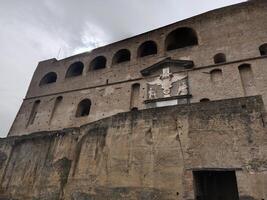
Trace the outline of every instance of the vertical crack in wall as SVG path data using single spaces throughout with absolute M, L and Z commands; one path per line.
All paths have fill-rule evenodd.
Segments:
M 129 174 L 132 163 L 132 137 L 134 133 L 135 129 L 134 127 L 138 124 L 137 123 L 136 121 L 138 117 L 138 111 L 137 113 L 134 109 L 131 113 L 130 117 L 129 121 L 130 119 L 130 130 L 129 134 L 127 134 L 128 149 L 127 156 L 127 164 L 126 162 L 127 168 L 126 166 L 127 170 L 128 175 Z M 126 120 L 125 118 L 124 120 Z
M 175 129 L 177 133 L 176 137 L 175 138 L 178 142 L 178 147 L 180 150 L 179 154 L 180 153 L 181 153 L 183 165 L 183 176 L 181 177 L 182 179 L 182 183 L 184 187 L 178 192 L 177 193 L 177 197 L 181 192 L 182 194 L 181 196 L 185 195 L 185 193 L 186 189 L 184 188 L 186 184 L 185 175 L 187 173 L 185 167 L 185 158 L 184 151 L 182 143 L 182 141 L 181 136 L 185 133 L 183 133 L 185 125 L 184 122 L 185 124 L 184 120 L 179 120 L 181 119 L 181 115 L 180 117 L 175 116 L 174 118 L 173 116 L 175 123 Z M 188 118 L 187 119 L 188 121 Z
M 10 172 L 11 170 L 10 175 L 9 179 L 8 177 L 8 182 L 5 189 L 7 190 L 9 187 L 9 185 L 11 181 L 14 169 L 15 165 L 16 162 L 15 162 L 17 159 L 19 154 L 17 152 L 15 155 L 15 159 L 13 161 L 12 166 Z M 13 156 L 13 151 L 12 154 Z
M 100 151 L 102 152 L 104 147 L 105 147 L 106 143 L 107 127 L 95 127 L 87 132 L 80 140 L 76 146 L 74 163 L 73 166 L 72 177 L 74 177 L 76 172 L 80 157 L 81 149 L 82 151 L 82 146 L 88 137 L 91 137 L 97 139 L 95 140 L 96 146 L 94 154 L 94 160 L 98 160 L 98 156 Z
M 175 128 L 177 132 L 176 139 L 177 140 L 179 144 L 179 148 L 180 148 L 183 161 L 184 162 L 185 162 L 184 151 L 183 149 L 181 140 L 180 135 L 182 135 L 182 131 L 183 127 L 182 121 L 181 123 L 177 117 L 175 120 Z
M 35 167 L 34 165 L 33 176 L 33 186 L 32 184 L 33 188 L 36 182 L 36 180 L 39 174 L 40 177 L 40 173 L 42 173 L 46 171 L 46 167 L 48 166 L 48 163 L 50 163 L 52 159 L 50 153 L 52 145 L 55 141 L 55 135 L 54 135 L 50 138 L 48 138 L 44 137 L 43 140 L 47 140 L 48 142 L 48 144 L 45 152 L 45 156 L 43 162 L 44 163 L 36 163 Z M 39 173 L 38 170 L 38 164 L 39 166 Z M 41 175 L 44 176 L 44 174 Z
M 75 157 L 73 167 L 72 174 L 72 176 L 73 178 L 76 172 L 76 169 L 79 162 L 80 156 L 82 145 L 86 137 L 86 135 L 84 135 L 76 145 L 75 151 L 75 155 L 74 153 Z M 79 133 L 80 135 L 80 131 L 79 129 Z
M 58 199 L 63 199 L 64 195 L 64 188 L 67 183 L 72 161 L 65 157 L 55 162 L 53 165 L 60 178 L 60 198 Z
M 155 168 L 156 168 L 160 165 L 158 164 L 159 163 L 155 164 L 154 154 L 155 156 L 155 149 L 153 137 L 153 130 L 152 132 L 153 124 L 147 131 L 146 129 L 145 136 L 145 141 L 149 146 L 151 155 L 150 155 L 151 157 L 150 163 L 151 162 L 150 168 L 151 166 L 150 170 L 154 172 L 156 171 Z M 145 179 L 150 172 L 149 169 L 145 174 L 142 170 L 142 174 L 140 174 L 140 176 L 143 175 L 143 177 L 141 179 L 141 184 L 143 187 Z M 154 186 L 154 179 L 153 181 L 153 188 Z M 154 122 L 151 123 L 154 124 Z
M 11 150 L 6 163 L 5 168 L 3 171 L 3 174 L 1 180 L 0 191 L 2 192 L 3 191 L 4 193 L 3 189 L 4 191 L 3 186 L 3 182 L 6 176 L 6 173 L 9 166 L 9 164 L 13 155 L 14 147 L 13 148 L 14 145 L 15 144 L 11 145 Z

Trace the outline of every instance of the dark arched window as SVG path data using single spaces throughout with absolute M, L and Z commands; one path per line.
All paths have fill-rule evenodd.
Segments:
M 102 69 L 106 67 L 106 58 L 103 56 L 99 56 L 95 58 L 91 61 L 90 66 L 90 70 L 95 70 Z
M 198 40 L 196 32 L 191 28 L 183 27 L 184 28 L 179 28 L 175 30 L 168 34 L 168 35 L 165 42 L 166 48 L 167 51 L 181 48 L 189 46 L 198 45 Z
M 130 51 L 127 49 L 122 49 L 118 51 L 117 51 L 114 56 L 112 62 L 112 64 L 122 63 L 123 62 L 130 61 L 131 55 Z
M 78 76 L 82 75 L 84 66 L 85 65 L 81 62 L 76 62 L 72 64 L 71 64 L 67 71 L 66 76 L 66 78 Z
M 50 72 L 46 74 L 41 80 L 39 84 L 40 86 L 53 83 L 56 82 L 57 78 L 57 74 L 54 72 Z
M 79 117 L 88 116 L 90 112 L 91 104 L 91 100 L 87 99 L 85 99 L 81 101 L 78 105 L 76 113 L 76 117 Z
M 202 98 L 204 99 L 200 99 L 200 102 L 209 102 L 211 100 L 207 98 Z
M 226 58 L 225 54 L 221 53 L 219 53 L 215 55 L 214 58 L 214 62 L 215 64 L 222 63 L 226 62 Z
M 264 44 L 259 47 L 260 54 L 263 56 L 263 55 L 267 55 L 267 43 Z
M 150 55 L 157 54 L 157 44 L 153 41 L 147 41 L 143 43 L 142 43 L 138 49 L 138 57 L 142 57 Z

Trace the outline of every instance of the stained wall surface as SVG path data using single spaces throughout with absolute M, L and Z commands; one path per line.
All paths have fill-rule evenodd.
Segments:
M 250 97 L 190 104 L 122 113 L 78 128 L 52 132 L 41 132 L 24 136 L 9 137 L 0 140 L 0 175 L 1 179 L 0 192 L 0 198 L 4 199 L 33 200 L 57 199 L 72 200 L 107 199 L 122 200 L 126 199 L 135 200 L 144 199 L 148 200 L 195 199 L 193 171 L 209 170 L 222 171 L 233 170 L 236 175 L 239 196 L 240 200 L 267 199 L 267 182 L 267 138 L 264 117 L 265 109 L 261 96 Z
M 148 76 L 141 75 L 140 71 L 148 68 L 165 59 L 193 61 L 194 65 L 190 68 L 170 72 L 174 74 L 186 73 L 188 81 L 188 95 L 192 95 L 187 102 L 194 103 L 204 99 L 214 100 L 235 98 L 256 95 L 262 95 L 263 101 L 267 106 L 267 69 L 267 56 L 260 54 L 259 48 L 262 44 L 267 43 L 267 2 L 263 0 L 255 0 L 216 10 L 188 19 L 118 42 L 96 49 L 91 52 L 74 56 L 61 60 L 52 59 L 39 63 L 33 77 L 26 96 L 10 130 L 9 136 L 30 134 L 39 131 L 59 130 L 64 128 L 79 127 L 84 124 L 108 117 L 118 113 L 130 111 L 134 107 L 140 110 L 150 107 L 145 103 L 148 98 L 148 83 L 157 79 L 160 74 L 154 73 Z M 188 27 L 195 31 L 199 44 L 168 51 L 166 49 L 166 38 L 171 31 L 184 27 Z M 143 42 L 153 40 L 157 46 L 157 54 L 142 57 L 138 57 L 138 48 Z M 78 103 L 86 98 L 91 100 L 90 115 L 77 118 L 76 114 Z M 67 69 L 75 62 L 83 62 L 84 68 L 80 76 L 66 78 Z M 127 49 L 131 52 L 130 61 L 114 64 L 113 57 L 119 49 Z M 90 62 L 98 56 L 105 56 L 107 61 L 105 69 L 91 70 Z M 39 84 L 43 77 L 50 72 L 54 72 L 58 75 L 56 82 L 44 85 Z M 131 105 L 132 89 L 134 84 L 140 84 L 139 97 L 135 95 L 134 106 Z M 214 56 L 219 53 L 224 53 L 226 58 L 225 62 L 214 64 Z M 240 70 L 242 65 L 250 65 L 250 71 Z M 62 99 L 57 102 L 57 98 Z

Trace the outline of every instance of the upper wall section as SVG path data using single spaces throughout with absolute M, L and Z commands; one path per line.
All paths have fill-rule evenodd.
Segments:
M 228 62 L 260 56 L 264 49 L 264 45 L 259 51 L 259 47 L 267 42 L 267 37 L 266 33 L 267 27 L 267 2 L 263 0 L 256 0 L 235 5 L 208 12 L 204 14 L 175 23 L 152 31 L 93 50 L 89 53 L 85 53 L 60 60 L 53 59 L 45 61 L 39 63 L 35 72 L 27 94 L 26 98 L 53 94 L 85 88 L 88 88 L 142 78 L 140 71 L 167 57 L 175 59 L 190 60 L 195 63 L 195 68 L 211 65 L 221 59 L 220 53 L 224 54 L 224 60 Z M 174 39 L 176 34 L 182 37 L 192 37 L 187 45 L 179 44 L 177 49 L 172 49 L 176 46 L 169 45 Z M 179 28 L 184 29 L 179 33 L 173 31 Z M 50 72 L 54 72 L 52 77 L 46 77 Z M 70 69 L 73 64 L 80 67 Z M 194 33 L 197 38 L 194 38 Z M 218 57 L 214 58 L 215 54 Z

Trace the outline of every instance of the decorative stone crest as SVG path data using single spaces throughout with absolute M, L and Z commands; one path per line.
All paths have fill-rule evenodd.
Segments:
M 187 77 L 184 73 L 180 74 L 174 74 L 170 72 L 170 68 L 168 67 L 162 69 L 162 74 L 154 81 L 148 83 L 148 97 L 149 99 L 153 99 L 162 97 L 164 98 L 173 96 L 186 95 L 188 94 L 188 88 Z M 157 86 L 161 86 L 161 90 L 157 90 Z

